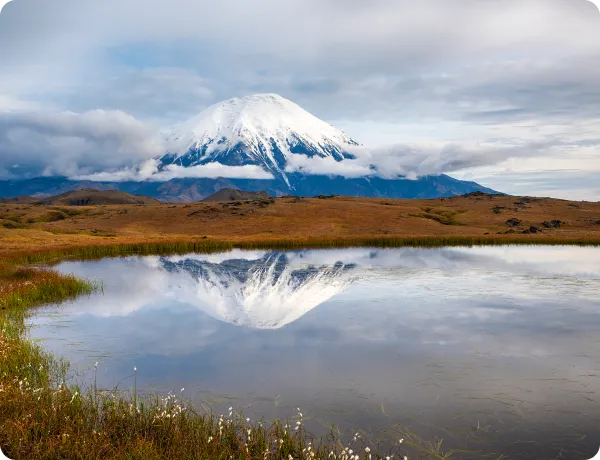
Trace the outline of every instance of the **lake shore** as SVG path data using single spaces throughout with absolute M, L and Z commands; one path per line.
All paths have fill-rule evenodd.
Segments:
M 317 458 L 327 458 L 333 449 L 338 458 L 345 458 L 339 438 L 313 440 L 310 433 L 285 431 L 285 421 L 263 426 L 233 417 L 225 429 L 217 416 L 198 413 L 177 401 L 147 400 L 139 411 L 136 399 L 108 394 L 60 386 L 65 370 L 64 364 L 27 339 L 24 320 L 34 307 L 90 293 L 102 287 L 34 265 L 51 265 L 67 258 L 85 259 L 134 254 L 177 253 L 263 247 L 402 246 L 435 246 L 493 244 L 600 244 L 600 203 L 576 202 L 543 198 L 525 198 L 479 194 L 470 196 L 432 200 L 403 200 L 330 197 L 304 199 L 291 197 L 247 202 L 96 206 L 88 207 L 0 205 L 0 368 L 0 442 L 4 453 L 13 458 L 182 458 L 264 458 L 265 450 L 272 449 L 274 440 L 279 446 L 271 458 L 302 458 L 310 445 Z M 421 452 L 424 458 L 446 458 L 442 452 L 433 452 L 434 445 L 409 437 L 396 453 Z M 361 458 L 373 451 L 373 458 L 386 458 L 374 454 L 376 447 L 365 440 L 360 445 Z
M 547 198 L 534 198 L 479 194 L 469 196 L 424 200 L 402 200 L 338 197 L 306 198 L 289 197 L 250 201 L 210 203 L 166 203 L 158 205 L 108 205 L 85 207 L 17 205 L 0 204 L 0 257 L 10 257 L 16 255 L 105 246 L 181 243 L 199 243 L 216 246 L 237 245 L 241 247 L 266 246 L 305 247 L 389 245 L 393 246 L 412 245 L 430 246 L 484 244 L 598 244 L 600 240 L 600 203 L 567 201 Z

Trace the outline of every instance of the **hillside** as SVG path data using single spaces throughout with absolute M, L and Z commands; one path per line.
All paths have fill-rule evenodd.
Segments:
M 202 201 L 207 202 L 237 201 L 252 200 L 262 200 L 271 198 L 269 194 L 263 191 L 253 192 L 246 192 L 241 190 L 229 188 L 224 188 L 202 200 Z
M 180 178 L 162 182 L 153 181 L 101 182 L 71 180 L 65 177 L 44 177 L 22 180 L 12 180 L 0 181 L 0 197 L 10 197 L 38 195 L 55 195 L 78 189 L 120 190 L 132 194 L 148 196 L 164 202 L 197 202 L 224 188 L 232 188 L 247 191 L 264 191 L 273 196 L 291 195 L 308 197 L 322 195 L 340 195 L 360 197 L 389 198 L 416 198 L 421 199 L 456 196 L 478 191 L 493 193 L 493 190 L 483 187 L 475 182 L 461 181 L 445 175 L 423 177 L 416 180 L 401 179 L 389 180 L 378 178 L 346 178 L 339 176 L 322 176 L 291 173 L 287 176 L 293 187 L 293 191 L 279 180 L 216 178 Z
M 20 196 L 5 198 L 0 198 L 0 203 L 7 204 L 33 204 L 38 202 L 43 198 L 38 197 L 25 195 Z
M 392 174 L 391 163 L 406 161 L 405 156 L 390 151 L 384 163 L 367 148 L 341 130 L 322 120 L 291 101 L 276 94 L 256 94 L 222 101 L 202 110 L 198 115 L 163 131 L 165 153 L 153 159 L 155 163 L 151 173 L 139 165 L 125 175 L 111 181 L 116 171 L 97 171 L 93 174 L 71 177 L 36 177 L 0 181 L 0 197 L 37 196 L 55 195 L 77 189 L 119 190 L 128 193 L 148 196 L 162 201 L 177 202 L 190 202 L 201 201 L 221 189 L 229 188 L 252 192 L 264 191 L 271 196 L 297 196 L 340 195 L 360 197 L 397 198 L 433 198 L 455 196 L 477 191 L 489 193 L 495 192 L 475 182 L 458 180 L 441 173 L 407 179 L 413 175 Z
M 116 204 L 159 204 L 159 201 L 146 196 L 134 195 L 128 193 L 114 190 L 81 189 L 66 192 L 61 194 L 43 198 L 31 196 L 21 196 L 13 198 L 7 198 L 0 200 L 1 203 L 46 205 L 81 206 L 103 205 Z
M 365 244 L 383 239 L 430 239 L 451 242 L 461 238 L 474 238 L 489 242 L 516 241 L 521 242 L 600 241 L 600 202 L 576 202 L 546 198 L 535 198 L 476 194 L 467 196 L 426 200 L 401 200 L 337 197 L 306 198 L 289 197 L 231 203 L 202 202 L 185 204 L 115 205 L 80 207 L 52 207 L 33 205 L 0 204 L 0 227 L 1 251 L 11 251 L 37 247 L 45 249 L 78 246 L 196 240 L 204 242 L 252 243 L 283 242 L 296 245 L 338 242 L 349 244 Z

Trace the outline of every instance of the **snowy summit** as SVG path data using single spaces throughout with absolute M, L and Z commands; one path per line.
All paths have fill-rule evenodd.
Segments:
M 166 134 L 169 152 L 161 158 L 162 166 L 173 164 L 186 167 L 215 162 L 232 166 L 257 165 L 270 172 L 276 177 L 287 182 L 285 167 L 290 155 L 299 154 L 310 156 L 331 157 L 338 161 L 354 157 L 347 151 L 358 143 L 342 131 L 321 120 L 291 101 L 276 94 L 268 93 L 230 99 L 210 106 L 199 114 L 180 124 L 173 126 Z

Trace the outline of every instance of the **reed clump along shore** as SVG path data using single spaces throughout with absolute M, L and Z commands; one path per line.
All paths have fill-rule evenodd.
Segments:
M 380 246 L 407 246 L 434 247 L 454 245 L 515 244 L 600 244 L 600 203 L 577 203 L 546 199 L 521 199 L 505 196 L 477 195 L 436 200 L 383 200 L 336 197 L 324 199 L 285 198 L 253 202 L 63 207 L 24 205 L 0 205 L 0 448 L 12 459 L 90 458 L 295 459 L 306 458 L 369 459 L 395 457 L 447 459 L 453 452 L 444 452 L 440 442 L 426 442 L 413 435 L 402 433 L 404 441 L 385 451 L 367 437 L 335 433 L 316 440 L 305 428 L 300 410 L 287 421 L 254 422 L 231 410 L 226 415 L 196 411 L 179 397 L 108 391 L 94 387 L 86 389 L 70 386 L 66 379 L 68 363 L 56 358 L 28 339 L 24 320 L 39 306 L 97 292 L 103 285 L 55 272 L 50 266 L 66 259 L 93 259 L 118 256 L 223 251 L 235 247 L 289 249 L 308 247 Z

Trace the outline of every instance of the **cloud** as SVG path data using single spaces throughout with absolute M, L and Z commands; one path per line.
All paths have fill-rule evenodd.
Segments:
M 549 152 L 554 146 L 555 142 L 532 142 L 519 146 L 491 146 L 447 144 L 449 145 L 419 144 L 409 145 L 399 144 L 373 148 L 357 146 L 350 149 L 356 158 L 338 162 L 331 158 L 309 157 L 293 154 L 285 171 L 322 175 L 337 175 L 349 178 L 357 177 L 374 176 L 390 179 L 400 176 L 413 179 L 429 175 L 437 175 L 466 169 L 503 163 L 511 158 L 522 158 L 540 156 Z
M 515 172 L 509 170 L 503 171 L 481 171 L 475 173 L 479 180 L 483 181 L 488 187 L 515 195 L 521 195 L 558 198 L 570 200 L 580 200 L 597 201 L 600 196 L 600 169 L 579 170 L 575 169 L 550 169 L 551 165 L 544 170 L 533 169 Z M 473 179 L 473 173 L 461 174 L 455 176 L 460 179 Z
M 357 160 L 351 160 L 337 161 L 330 157 L 323 158 L 319 157 L 309 157 L 305 155 L 297 154 L 292 154 L 289 159 L 285 171 L 289 173 L 297 172 L 314 175 L 334 175 L 343 176 L 347 178 L 351 178 L 362 177 L 375 174 L 375 172 L 369 165 Z
M 158 173 L 151 177 L 151 180 L 161 181 L 162 180 L 169 180 L 175 178 L 217 178 L 221 177 L 228 178 L 265 179 L 273 179 L 272 174 L 255 165 L 229 166 L 214 162 L 202 165 L 187 167 L 183 167 L 176 165 L 168 165 L 165 170 Z
M 167 111 L 187 110 L 189 116 L 210 103 L 233 96 L 255 92 L 279 92 L 327 118 L 338 119 L 345 115 L 389 117 L 417 101 L 420 107 L 439 104 L 452 105 L 445 97 L 444 91 L 458 92 L 471 86 L 471 76 L 479 77 L 480 88 L 510 78 L 518 84 L 506 89 L 516 94 L 521 89 L 535 89 L 535 83 L 519 89 L 521 77 L 540 62 L 551 63 L 547 76 L 561 75 L 563 83 L 581 84 L 599 56 L 600 16 L 588 0 L 510 0 L 506 1 L 440 0 L 379 0 L 364 4 L 334 0 L 292 0 L 284 3 L 273 0 L 258 0 L 250 6 L 242 0 L 218 2 L 116 0 L 94 3 L 65 0 L 31 0 L 32 5 L 17 1 L 0 19 L 0 39 L 9 45 L 0 50 L 0 67 L 4 86 L 23 90 L 23 80 L 28 80 L 26 91 L 40 91 L 47 96 L 49 87 L 70 109 L 78 111 L 110 105 L 133 114 L 153 111 L 152 117 L 165 112 L 166 93 L 176 92 Z M 511 71 L 502 72 L 501 67 L 515 63 L 521 67 L 513 79 Z M 195 92 L 201 87 L 213 98 L 205 103 Z M 172 85 L 160 75 L 165 72 L 177 75 Z M 479 101 L 482 95 L 473 93 L 466 100 Z M 246 30 L 243 39 L 230 30 Z M 582 68 L 569 61 L 579 57 Z M 187 90 L 191 98 L 180 97 Z M 310 35 L 296 31 L 311 30 Z M 143 8 L 144 19 L 138 19 Z
M 95 110 L 79 114 L 67 112 L 59 113 L 0 113 L 0 168 L 10 169 L 15 176 L 68 175 L 82 174 L 127 165 L 134 165 L 148 158 L 156 156 L 164 152 L 163 143 L 152 127 L 120 111 Z
M 105 109 L 117 109 L 145 119 L 169 119 L 180 120 L 190 113 L 194 113 L 213 99 L 214 95 L 210 88 L 211 82 L 199 75 L 193 70 L 178 68 L 162 67 L 158 68 L 127 69 L 112 78 L 89 81 L 76 92 L 70 92 L 63 97 L 68 105 L 78 111 L 101 107 Z
M 30 101 L 20 99 L 10 94 L 6 94 L 0 93 L 0 112 L 17 111 L 30 111 L 35 110 L 39 108 L 37 103 Z
M 189 167 L 183 167 L 176 165 L 167 165 L 163 170 L 159 170 L 159 161 L 155 159 L 151 159 L 144 162 L 139 166 L 135 168 L 125 168 L 117 170 L 113 172 L 101 172 L 85 175 L 81 175 L 73 176 L 72 179 L 79 180 L 104 181 L 109 182 L 138 181 L 167 181 L 178 178 L 220 178 L 259 179 L 273 179 L 272 175 L 256 165 L 230 166 L 225 165 L 215 162 Z
M 354 0 L 256 0 L 250 4 L 241 0 L 217 2 L 178 0 L 107 0 L 103 2 L 79 2 L 71 0 L 16 0 L 4 7 L 0 22 L 0 77 L 2 81 L 1 109 L 86 112 L 97 109 L 123 111 L 143 121 L 165 126 L 195 115 L 210 104 L 226 98 L 260 92 L 276 92 L 288 98 L 367 145 L 434 143 L 441 145 L 454 144 L 523 143 L 546 140 L 546 130 L 557 139 L 576 140 L 600 128 L 600 13 L 588 0 L 375 0 L 367 3 Z M 600 156 L 600 152 L 582 148 L 559 152 L 577 166 L 581 157 Z M 318 160 L 294 166 L 313 171 L 328 171 L 332 165 Z M 369 163 L 344 164 L 344 173 L 349 177 L 362 174 Z M 402 168 L 411 172 L 447 169 L 426 163 Z M 135 167 L 136 161 L 126 165 L 113 165 L 109 171 Z M 4 176 L 16 173 L 0 161 Z M 75 174 L 91 174 L 98 171 L 91 166 Z M 231 31 L 244 30 L 243 38 Z M 437 153 L 438 161 L 451 162 Z M 70 169 L 64 165 L 50 171 Z

